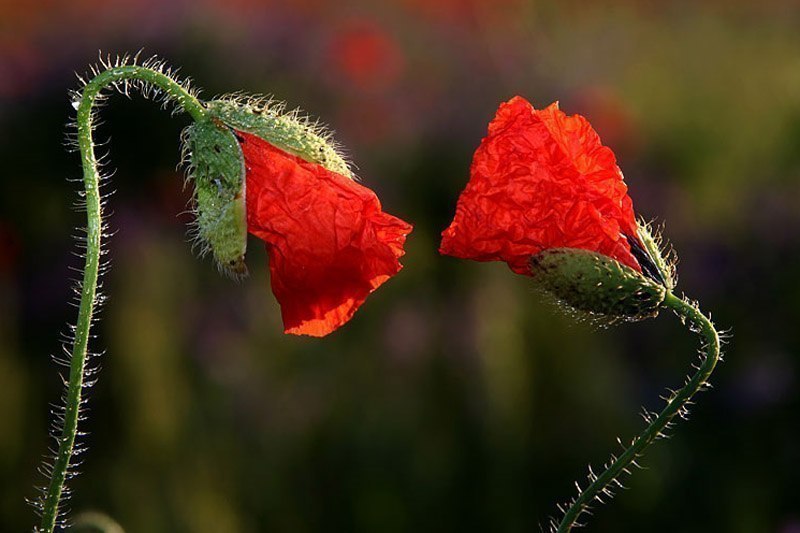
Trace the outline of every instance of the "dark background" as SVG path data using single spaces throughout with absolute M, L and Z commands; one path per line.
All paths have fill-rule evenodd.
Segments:
M 520 93 L 540 108 L 557 99 L 566 112 L 585 114 L 617 155 L 639 214 L 666 224 L 665 233 L 680 254 L 680 287 L 733 334 L 711 391 L 700 396 L 689 423 L 681 423 L 671 440 L 655 444 L 618 499 L 597 511 L 588 531 L 800 532 L 798 389 L 800 358 L 800 6 L 787 0 L 684 2 L 525 2 L 521 0 L 436 0 L 259 2 L 254 0 L 156 1 L 75 0 L 71 2 L 1 0 L 0 14 L 0 531 L 30 531 L 35 517 L 23 499 L 35 496 L 36 467 L 47 447 L 48 405 L 59 397 L 61 382 L 49 355 L 60 351 L 59 335 L 74 318 L 69 286 L 80 263 L 70 236 L 85 220 L 74 204 L 79 158 L 64 149 L 65 124 L 74 116 L 67 94 L 99 51 L 156 53 L 195 79 L 206 97 L 235 90 L 273 94 L 334 126 L 366 185 L 377 191 L 387 211 L 415 223 L 401 273 L 372 295 L 350 323 L 324 340 L 284 336 L 259 241 L 250 242 L 250 277 L 238 284 L 218 276 L 210 260 L 196 260 L 187 243 L 178 137 L 188 118 L 173 118 L 140 97 L 111 97 L 97 138 L 111 138 L 110 226 L 116 234 L 107 244 L 114 268 L 103 280 L 110 299 L 92 347 L 107 350 L 86 423 L 89 450 L 74 482 L 73 516 L 88 509 L 105 513 L 131 532 L 392 531 L 538 531 L 591 463 L 598 467 L 614 449 L 616 435 L 627 439 L 641 430 L 640 406 L 657 409 L 664 388 L 681 384 L 698 344 L 670 312 L 647 322 L 604 330 L 577 323 L 542 302 L 528 280 L 497 263 L 479 264 L 437 255 L 439 232 L 448 224 L 476 148 L 499 102 Z

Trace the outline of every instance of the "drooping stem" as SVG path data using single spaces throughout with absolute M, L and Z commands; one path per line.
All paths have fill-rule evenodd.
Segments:
M 692 397 L 705 386 L 719 359 L 720 353 L 720 341 L 719 336 L 711 321 L 694 305 L 668 292 L 663 305 L 672 309 L 684 323 L 688 322 L 691 329 L 702 336 L 704 359 L 696 371 L 687 381 L 683 388 L 671 394 L 665 407 L 618 457 L 614 458 L 603 472 L 596 476 L 590 474 L 591 483 L 584 489 L 579 490 L 579 494 L 570 504 L 557 528 L 557 533 L 565 533 L 571 531 L 582 513 L 587 510 L 589 504 L 594 500 L 610 494 L 609 488 L 628 467 L 641 457 L 647 447 L 657 439 L 669 425 L 676 415 L 685 413 L 686 408 Z
M 41 501 L 41 522 L 39 532 L 52 533 L 58 520 L 59 508 L 70 463 L 74 450 L 86 370 L 87 347 L 96 298 L 103 228 L 102 209 L 99 185 L 100 179 L 92 135 L 93 108 L 103 89 L 128 80 L 136 80 L 153 86 L 163 92 L 166 99 L 173 101 L 195 120 L 201 120 L 205 114 L 203 106 L 186 88 L 158 69 L 129 64 L 112 67 L 100 73 L 88 82 L 83 89 L 77 111 L 77 136 L 82 165 L 87 219 L 85 250 L 85 263 L 81 288 L 78 317 L 74 332 L 74 339 L 71 351 L 69 377 L 66 385 L 65 404 L 61 433 L 57 437 L 57 449 L 52 466 L 49 481 Z

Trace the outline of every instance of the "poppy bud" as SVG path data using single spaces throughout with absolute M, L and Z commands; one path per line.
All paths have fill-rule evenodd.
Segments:
M 244 168 L 244 161 L 241 149 L 232 131 L 211 119 L 196 122 L 185 130 L 182 138 L 184 159 L 188 162 L 187 176 L 194 184 L 195 236 L 201 247 L 201 253 L 211 252 L 221 270 L 235 277 L 246 275 L 247 269 L 243 259 L 246 251 L 247 231 Z
M 667 290 L 665 286 L 612 258 L 589 250 L 570 248 L 551 248 L 534 255 L 530 261 L 531 274 L 538 285 L 561 302 L 579 311 L 612 319 L 635 321 L 657 315 L 660 304 L 664 301 Z

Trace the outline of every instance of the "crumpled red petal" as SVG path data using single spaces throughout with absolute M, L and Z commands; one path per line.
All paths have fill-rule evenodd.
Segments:
M 585 118 L 579 115 L 566 116 L 555 103 L 543 110 L 535 110 L 529 102 L 518 96 L 501 105 L 473 159 L 470 180 L 459 198 L 453 223 L 443 232 L 440 253 L 461 258 L 483 261 L 503 260 L 517 273 L 530 275 L 529 258 L 547 248 L 567 247 L 591 250 L 611 257 L 641 272 L 640 265 L 631 253 L 626 234 L 637 239 L 636 222 L 631 200 L 612 151 L 601 144 L 599 137 Z
M 238 131 L 246 168 L 247 231 L 265 241 L 269 257 L 272 289 L 280 305 L 286 333 L 324 336 L 348 321 L 368 295 L 402 268 L 398 260 L 404 253 L 403 245 L 412 228 L 410 224 L 383 212 L 379 200 L 372 191 L 348 178 L 282 151 L 257 136 Z

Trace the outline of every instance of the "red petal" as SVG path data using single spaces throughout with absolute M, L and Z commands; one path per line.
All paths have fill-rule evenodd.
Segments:
M 266 241 L 273 291 L 280 304 L 286 333 L 324 336 L 348 321 L 370 293 L 402 268 L 398 260 L 404 253 L 403 246 L 411 225 L 382 211 L 379 201 L 372 191 L 350 179 L 280 150 L 255 135 L 238 132 L 245 161 L 248 232 Z
M 536 110 L 522 97 L 514 97 L 500 107 L 473 159 L 470 180 L 459 199 L 453 223 L 442 233 L 441 254 L 482 261 L 503 260 L 517 273 L 530 275 L 528 264 L 530 257 L 545 249 L 563 247 L 587 249 L 609 256 L 641 272 L 624 234 L 636 236 L 636 223 L 631 200 L 612 151 L 601 144 L 599 136 L 581 115 L 566 116 L 555 103 L 543 110 Z

